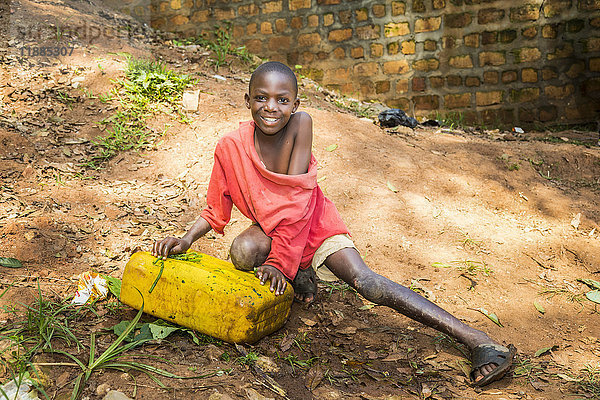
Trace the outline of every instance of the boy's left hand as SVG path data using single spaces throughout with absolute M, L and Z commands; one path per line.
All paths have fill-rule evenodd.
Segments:
M 282 295 L 286 288 L 287 282 L 285 277 L 281 271 L 274 267 L 270 265 L 263 265 L 255 269 L 255 274 L 260 280 L 262 286 L 267 280 L 271 281 L 270 287 L 270 291 L 276 295 Z

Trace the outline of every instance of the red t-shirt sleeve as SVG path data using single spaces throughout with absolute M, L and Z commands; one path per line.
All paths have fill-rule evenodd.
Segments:
M 201 217 L 207 221 L 216 232 L 223 234 L 224 228 L 231 218 L 231 212 L 233 203 L 228 189 L 226 174 L 219 156 L 217 147 L 214 156 L 214 163 L 208 188 L 206 197 L 207 205 L 205 209 L 201 212 Z

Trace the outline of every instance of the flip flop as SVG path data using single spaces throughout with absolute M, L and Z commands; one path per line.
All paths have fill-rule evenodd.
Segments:
M 484 386 L 502 378 L 512 365 L 513 358 L 516 352 L 516 349 L 512 344 L 507 347 L 495 344 L 483 344 L 476 347 L 472 351 L 472 369 L 470 375 L 473 386 Z M 475 373 L 480 368 L 488 364 L 495 364 L 497 367 L 491 372 L 478 381 L 475 381 Z
M 317 289 L 317 280 L 315 271 L 313 267 L 309 267 L 303 270 L 299 268 L 295 278 L 292 283 L 294 290 L 295 294 L 313 294 L 313 299 L 309 302 L 298 300 L 295 295 L 294 300 L 302 304 L 310 304 L 314 302 L 316 297 Z

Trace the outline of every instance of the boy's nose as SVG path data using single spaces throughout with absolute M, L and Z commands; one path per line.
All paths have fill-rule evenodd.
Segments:
M 268 100 L 265 105 L 265 109 L 270 111 L 275 110 L 277 105 L 276 101 L 272 100 Z

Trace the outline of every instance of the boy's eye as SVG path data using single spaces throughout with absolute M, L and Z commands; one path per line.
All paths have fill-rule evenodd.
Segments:
M 267 98 L 264 96 L 256 96 L 255 99 L 259 101 L 263 101 Z
M 288 102 L 289 100 L 286 98 L 280 98 L 279 101 L 280 103 L 284 103 L 284 104 Z

